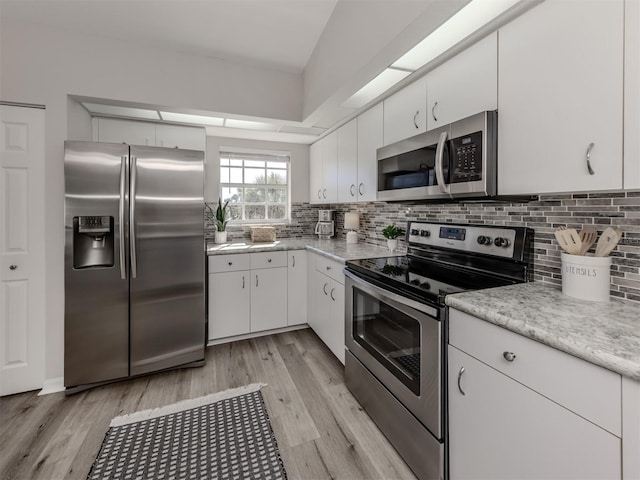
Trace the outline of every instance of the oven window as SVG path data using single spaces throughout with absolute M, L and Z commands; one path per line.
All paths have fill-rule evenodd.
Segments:
M 415 394 L 420 396 L 421 355 L 420 336 L 420 323 L 414 318 L 354 287 L 353 292 L 353 339 L 373 356 L 388 370 Z

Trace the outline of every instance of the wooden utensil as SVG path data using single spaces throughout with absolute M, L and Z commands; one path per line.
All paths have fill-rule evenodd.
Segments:
M 579 234 L 582 244 L 579 254 L 583 256 L 588 252 L 591 247 L 595 242 L 597 238 L 597 230 L 592 227 L 586 227 L 581 230 Z
M 565 227 L 559 227 L 553 232 L 559 244 L 563 249 L 567 253 L 573 255 L 579 255 L 581 250 L 582 244 L 580 237 L 575 229 L 568 229 Z
M 595 257 L 603 257 L 608 255 L 616 246 L 621 238 L 622 234 L 621 230 L 616 228 L 611 227 L 607 227 L 603 232 L 600 237 L 597 243 L 596 248 Z

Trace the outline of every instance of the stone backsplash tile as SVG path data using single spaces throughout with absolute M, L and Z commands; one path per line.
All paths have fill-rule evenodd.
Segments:
M 611 254 L 613 258 L 611 273 L 611 296 L 640 302 L 640 192 L 626 192 L 581 194 L 543 195 L 536 200 L 526 203 L 492 203 L 472 202 L 433 204 L 396 203 L 380 202 L 314 206 L 305 203 L 292 203 L 292 222 L 287 225 L 276 225 L 277 233 L 280 238 L 309 236 L 313 234 L 319 208 L 330 208 L 336 210 L 336 237 L 345 239 L 344 213 L 356 210 L 360 215 L 359 241 L 384 246 L 386 242 L 381 233 L 383 227 L 390 224 L 406 227 L 407 220 L 416 220 L 521 226 L 531 227 L 534 231 L 534 280 L 561 285 L 561 274 L 560 249 L 553 234 L 554 229 L 561 225 L 578 229 L 588 226 L 595 227 L 600 234 L 608 225 L 623 229 L 622 241 Z M 228 227 L 230 239 L 250 238 L 250 227 Z M 207 237 L 213 237 L 214 225 L 211 218 L 206 218 Z M 400 239 L 399 251 L 405 251 L 404 240 Z

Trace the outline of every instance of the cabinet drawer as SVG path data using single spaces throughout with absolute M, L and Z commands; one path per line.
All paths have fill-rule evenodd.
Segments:
M 557 403 L 598 425 L 619 437 L 621 436 L 621 377 L 617 374 L 515 333 L 457 310 L 451 308 L 449 320 L 449 343 L 454 346 Z M 516 355 L 511 362 L 505 358 L 505 351 Z
M 344 285 L 344 273 L 343 275 L 344 264 L 328 258 L 324 256 L 317 256 L 315 263 L 315 269 L 320 272 L 328 276 L 343 285 Z
M 277 251 L 275 252 L 263 252 L 250 254 L 251 259 L 250 260 L 251 269 L 260 269 L 278 267 L 287 267 L 287 251 Z
M 209 273 L 217 273 L 235 271 L 246 270 L 250 270 L 250 263 L 249 254 L 231 254 L 229 255 L 212 255 L 208 257 L 209 264 Z

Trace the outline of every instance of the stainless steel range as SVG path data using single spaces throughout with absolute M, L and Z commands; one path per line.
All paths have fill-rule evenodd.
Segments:
M 533 231 L 529 228 L 422 222 L 409 222 L 407 229 L 408 255 L 352 261 L 346 263 L 346 382 L 348 387 L 420 479 L 448 479 L 446 385 L 447 308 L 444 303 L 446 295 L 465 291 L 501 286 L 528 281 L 531 275 L 530 260 Z

